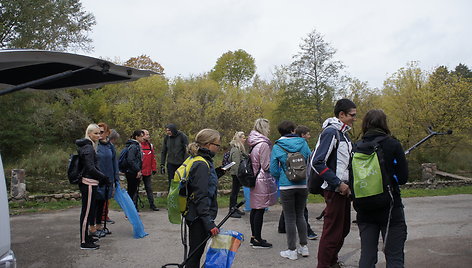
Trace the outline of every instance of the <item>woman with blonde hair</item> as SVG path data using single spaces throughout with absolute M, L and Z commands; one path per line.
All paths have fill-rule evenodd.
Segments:
M 82 207 L 80 217 L 80 229 L 81 249 L 98 249 L 99 245 L 95 244 L 96 241 L 92 236 L 88 234 L 88 226 L 93 225 L 96 213 L 96 204 L 95 200 L 97 195 L 97 188 L 99 184 L 102 185 L 108 184 L 108 177 L 101 172 L 98 167 L 98 161 L 96 152 L 98 146 L 98 142 L 101 136 L 99 126 L 95 124 L 89 124 L 85 132 L 85 137 L 82 139 L 76 140 L 76 142 L 79 157 L 82 168 L 82 179 L 79 184 L 79 188 L 81 192 L 82 202 Z
M 214 222 L 217 215 L 218 208 L 217 201 L 217 191 L 218 175 L 224 175 L 214 169 L 213 158 L 221 146 L 220 133 L 212 129 L 202 129 L 196 136 L 194 142 L 188 145 L 188 152 L 191 157 L 202 156 L 205 161 L 195 161 L 190 169 L 188 184 L 188 211 L 184 218 L 189 229 L 189 252 L 193 252 L 206 238 L 209 234 L 214 235 L 218 234 L 219 230 Z M 200 268 L 200 260 L 205 247 L 201 246 L 198 250 L 188 261 L 185 267 L 190 268 Z
M 244 145 L 246 138 L 244 132 L 239 131 L 234 134 L 232 141 L 230 143 L 231 148 L 230 153 L 230 161 L 235 162 L 235 165 L 231 167 L 230 172 L 232 179 L 232 186 L 230 198 L 229 203 L 229 208 L 236 206 L 237 202 L 237 197 L 239 193 L 241 186 L 242 186 L 237 176 L 238 170 L 242 155 L 247 155 L 246 150 Z M 241 218 L 242 215 L 246 214 L 238 209 L 230 216 L 236 218 Z
M 275 180 L 271 175 L 269 170 L 270 166 L 270 157 L 272 144 L 268 137 L 270 130 L 269 120 L 263 118 L 259 118 L 255 122 L 253 130 L 250 133 L 247 139 L 247 143 L 251 148 L 250 156 L 254 172 L 256 175 L 255 187 L 250 188 L 250 203 L 251 209 L 250 216 L 250 220 L 252 235 L 250 242 L 253 248 L 271 248 L 272 244 L 269 243 L 261 237 L 263 219 L 266 208 L 275 204 L 277 200 L 277 185 Z

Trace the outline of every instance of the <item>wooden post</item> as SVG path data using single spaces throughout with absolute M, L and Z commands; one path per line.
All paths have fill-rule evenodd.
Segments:
M 25 174 L 25 170 L 23 169 L 14 169 L 12 170 L 11 191 L 11 196 L 15 199 L 19 199 L 26 198 L 26 187 Z
M 420 166 L 422 166 L 422 180 L 429 183 L 433 184 L 436 180 L 436 176 L 437 166 L 435 163 L 424 163 Z

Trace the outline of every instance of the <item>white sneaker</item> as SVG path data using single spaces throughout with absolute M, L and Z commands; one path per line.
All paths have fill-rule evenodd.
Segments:
M 303 245 L 305 246 L 301 246 L 297 249 L 297 253 L 303 256 L 304 257 L 308 257 L 309 255 L 309 253 L 307 245 Z
M 288 250 L 290 249 L 283 251 L 280 252 L 280 256 L 285 257 L 283 258 L 287 258 L 291 260 L 296 260 L 298 259 L 297 252 L 296 250 Z

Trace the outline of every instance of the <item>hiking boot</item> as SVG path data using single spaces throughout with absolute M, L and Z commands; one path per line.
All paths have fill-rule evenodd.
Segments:
M 235 218 L 241 218 L 241 216 L 238 212 L 237 214 L 237 211 L 236 211 L 232 213 L 230 217 Z
M 94 250 L 99 249 L 100 246 L 92 242 L 88 242 L 84 243 L 81 243 L 81 249 L 86 250 Z
M 296 260 L 298 259 L 297 252 L 296 250 L 292 250 L 288 249 L 289 250 L 282 251 L 280 252 L 280 256 L 286 258 L 290 259 L 291 260 Z
M 318 235 L 314 232 L 311 230 L 309 230 L 308 233 L 307 238 L 311 240 L 316 240 L 318 237 Z
M 297 249 L 297 253 L 303 256 L 304 257 L 308 257 L 309 255 L 309 253 L 307 245 L 303 245 L 305 246 L 301 246 Z
M 151 205 L 150 208 L 150 210 L 155 211 L 159 211 L 159 208 L 155 207 L 157 206 Z
M 256 248 L 265 249 L 272 248 L 272 244 L 267 242 L 266 241 L 266 240 L 261 239 L 263 240 L 259 241 L 256 239 L 254 239 L 252 247 L 256 249 Z

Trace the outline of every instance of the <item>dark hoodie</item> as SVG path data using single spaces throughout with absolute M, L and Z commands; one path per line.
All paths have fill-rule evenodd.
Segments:
M 108 177 L 102 173 L 99 169 L 98 163 L 98 159 L 91 140 L 85 138 L 77 140 L 75 142 L 78 147 L 78 154 L 83 167 L 83 171 L 82 176 L 83 177 L 99 181 L 99 182 L 104 183 L 108 180 Z
M 172 124 L 169 124 L 165 126 L 172 132 L 172 136 L 165 135 L 161 155 L 161 165 L 165 165 L 166 162 L 175 165 L 181 165 L 185 160 L 187 156 L 186 149 L 188 143 L 188 139 L 186 135 L 180 131 L 178 131 L 176 125 Z

